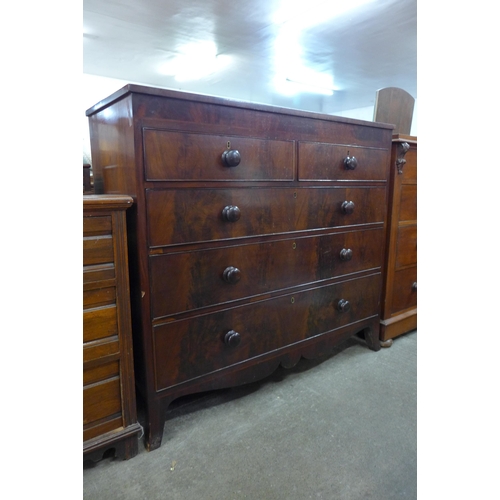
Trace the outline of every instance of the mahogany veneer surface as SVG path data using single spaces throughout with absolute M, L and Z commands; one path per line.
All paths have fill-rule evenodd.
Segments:
M 369 347 L 378 351 L 381 292 L 385 242 L 387 199 L 392 126 L 388 125 L 134 85 L 128 85 L 88 110 L 96 192 L 129 194 L 135 205 L 127 212 L 134 340 L 137 388 L 146 402 L 147 418 L 146 441 L 150 451 L 161 444 L 166 409 L 173 399 L 191 393 L 247 383 L 268 375 L 280 365 L 291 368 L 302 356 L 312 358 L 330 352 L 336 344 L 357 333 L 363 334 Z

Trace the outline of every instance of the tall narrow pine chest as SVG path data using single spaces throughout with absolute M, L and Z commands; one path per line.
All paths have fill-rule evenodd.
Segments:
M 388 206 L 388 223 L 385 270 L 380 331 L 381 345 L 390 346 L 393 338 L 417 328 L 417 137 L 396 133 L 393 137 L 391 160 Z
M 379 350 L 379 321 L 386 224 L 387 193 L 392 126 L 333 116 L 134 85 L 128 85 L 88 110 L 95 187 L 96 193 L 124 193 L 133 197 L 134 204 L 127 213 L 134 345 L 137 386 L 147 405 L 146 440 L 150 451 L 161 445 L 166 410 L 173 400 L 187 394 L 251 382 L 272 373 L 280 364 L 290 368 L 302 357 L 316 357 L 331 351 L 336 344 L 358 333 L 372 350 Z
M 137 419 L 135 384 L 133 361 L 126 224 L 125 212 L 133 203 L 132 197 L 120 195 L 83 195 L 83 449 L 84 459 L 100 460 L 104 452 L 114 450 L 115 456 L 125 459 L 133 458 L 138 453 L 138 435 L 141 429 Z

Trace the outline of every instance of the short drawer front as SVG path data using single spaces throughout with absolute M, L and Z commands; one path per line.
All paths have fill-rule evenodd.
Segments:
M 105 235 L 110 235 L 112 231 L 112 223 L 111 216 L 83 216 L 83 235 L 84 237 L 92 235 L 92 236 Z
M 235 180 L 294 180 L 294 141 L 267 140 L 243 137 L 172 132 L 164 130 L 144 129 L 143 133 L 144 143 L 144 159 L 146 180 L 220 180 L 224 181 Z M 226 151 L 237 151 L 239 155 L 239 164 L 232 166 L 227 166 L 222 157 Z
M 392 299 L 392 313 L 414 307 L 417 305 L 417 267 L 403 269 L 395 272 L 394 279 Z
M 98 288 L 83 291 L 83 305 L 84 309 L 106 305 L 110 305 L 116 303 L 116 286 L 107 286 L 109 287 Z
M 387 180 L 389 150 L 355 146 L 339 145 L 323 143 L 316 143 L 300 142 L 298 148 L 298 166 L 299 180 L 346 180 L 350 181 L 367 180 Z
M 83 363 L 89 363 L 100 362 L 105 358 L 109 360 L 109 358 L 115 358 L 120 355 L 120 343 L 117 335 L 98 340 L 84 343 L 83 346 Z
M 404 182 L 413 181 L 417 182 L 417 149 L 412 146 L 405 155 L 404 158 L 406 162 L 403 167 L 403 178 Z
M 155 318 L 270 292 L 381 266 L 384 232 L 381 228 L 372 230 L 356 231 L 312 237 L 307 237 L 212 249 L 205 249 L 150 257 L 152 312 Z
M 104 264 L 100 264 L 89 266 L 84 267 L 83 272 L 83 281 L 84 289 L 91 284 L 97 282 L 115 280 L 115 270 L 114 263 L 106 263 Z
M 120 378 L 116 377 L 99 383 L 92 385 L 83 388 L 83 421 L 84 425 L 113 415 L 121 412 Z
M 114 431 L 121 428 L 123 425 L 123 419 L 121 414 L 116 416 L 102 420 L 97 423 L 91 424 L 84 426 L 83 435 L 83 440 L 84 442 L 93 438 L 104 435 L 108 432 Z
M 400 211 L 399 220 L 402 221 L 417 220 L 417 184 L 407 184 L 401 186 L 400 199 Z
M 116 306 L 114 303 L 113 305 L 101 307 L 86 309 L 83 312 L 83 341 L 87 342 L 115 335 L 118 333 L 117 318 L 117 311 Z
M 118 377 L 120 372 L 119 367 L 119 360 L 114 361 L 105 363 L 94 367 L 87 368 L 84 363 L 83 376 L 83 382 L 84 386 L 92 384 L 106 380 L 114 377 Z
M 412 265 L 417 263 L 417 225 L 412 225 L 410 226 L 403 226 L 398 228 L 397 246 L 396 255 L 396 269 L 407 266 Z
M 221 240 L 239 237 L 273 234 L 370 223 L 380 223 L 384 221 L 386 205 L 385 188 L 329 188 L 256 188 L 168 190 L 147 190 L 147 210 L 150 247 L 165 246 L 193 242 Z M 237 221 L 228 221 L 224 214 L 228 207 L 237 207 L 239 215 Z M 342 206 L 348 202 L 353 202 L 353 213 L 345 213 Z
M 161 390 L 212 372 L 302 341 L 308 338 L 325 333 L 349 324 L 378 314 L 379 306 L 380 274 L 370 276 L 318 288 L 295 294 L 291 294 L 214 313 L 156 326 L 154 330 L 156 377 L 157 390 Z M 241 341 L 237 346 L 228 345 L 224 340 L 229 332 L 237 332 Z M 340 313 L 339 303 L 346 305 L 343 301 L 348 301 L 349 310 Z
M 93 237 L 83 237 L 83 264 L 84 266 L 101 264 L 114 262 L 113 244 L 113 240 L 112 236 L 97 236 Z

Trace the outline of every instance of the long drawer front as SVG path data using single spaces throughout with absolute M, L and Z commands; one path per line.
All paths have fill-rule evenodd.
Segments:
M 267 293 L 278 290 L 331 278 L 381 266 L 383 257 L 384 229 L 375 229 L 270 241 L 218 248 L 196 250 L 151 256 L 150 263 L 152 314 L 154 318 Z
M 381 275 L 377 274 L 282 296 L 191 318 L 154 326 L 154 340 L 157 392 L 167 388 L 296 343 L 378 314 Z
M 149 245 L 153 247 L 204 241 L 213 241 L 233 238 L 363 224 L 383 222 L 385 213 L 385 188 L 367 187 L 348 188 L 340 187 L 320 188 L 241 188 L 219 189 L 168 189 L 147 191 L 147 211 L 149 238 Z

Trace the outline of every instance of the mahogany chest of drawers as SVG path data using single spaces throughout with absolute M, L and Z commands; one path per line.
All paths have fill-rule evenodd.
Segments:
M 132 204 L 132 197 L 120 195 L 83 195 L 83 445 L 84 459 L 100 459 L 103 452 L 113 448 L 116 456 L 127 459 L 138 453 L 138 432 L 142 429 L 137 422 L 132 343 L 125 212 Z
M 386 260 L 381 321 L 380 338 L 384 345 L 390 346 L 393 338 L 417 328 L 417 137 L 398 134 L 393 137 L 389 191 L 388 224 Z
M 96 192 L 130 194 L 135 201 L 128 215 L 134 345 L 138 389 L 147 404 L 146 438 L 148 450 L 161 445 L 166 409 L 174 399 L 187 394 L 251 382 L 269 374 L 280 365 L 291 367 L 302 357 L 322 356 L 348 337 L 359 333 L 373 350 L 379 350 L 379 320 L 392 126 L 231 100 L 132 85 L 128 85 L 88 110 L 95 186 Z

